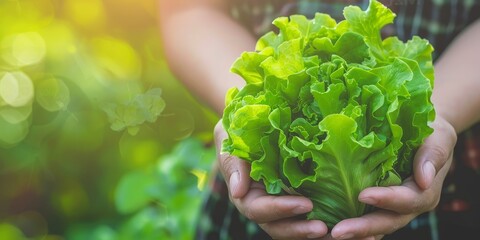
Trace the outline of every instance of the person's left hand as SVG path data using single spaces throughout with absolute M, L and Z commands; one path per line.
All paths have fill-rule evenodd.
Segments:
M 416 153 L 413 165 L 413 175 L 405 180 L 401 186 L 379 187 L 373 187 L 365 189 L 360 193 L 358 199 L 362 202 L 381 209 L 357 218 L 346 219 L 335 225 L 328 237 L 322 239 L 354 239 L 373 240 L 382 239 L 384 235 L 389 234 L 397 230 L 406 225 L 417 216 L 425 212 L 433 210 L 437 205 L 439 201 L 443 182 L 451 165 L 454 147 L 456 143 L 457 136 L 455 131 L 451 124 L 439 116 L 436 119 L 433 123 L 434 132 L 426 140 Z

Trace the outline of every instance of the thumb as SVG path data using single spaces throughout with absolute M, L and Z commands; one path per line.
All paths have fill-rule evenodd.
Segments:
M 251 180 L 249 175 L 250 171 L 250 165 L 245 161 L 237 157 L 231 155 L 227 153 L 222 153 L 222 144 L 223 140 L 227 138 L 227 134 L 222 125 L 220 120 L 215 127 L 214 134 L 215 144 L 217 152 L 217 158 L 219 162 L 219 168 L 225 180 L 230 193 L 231 197 L 236 198 L 242 198 L 248 192 Z
M 424 143 L 418 150 L 415 156 L 414 163 L 414 175 L 415 181 L 420 188 L 424 190 L 428 189 L 431 185 L 438 172 L 444 167 L 450 168 L 454 148 L 457 138 L 454 128 L 445 120 L 438 118 L 433 124 L 434 132 L 430 136 L 426 138 Z

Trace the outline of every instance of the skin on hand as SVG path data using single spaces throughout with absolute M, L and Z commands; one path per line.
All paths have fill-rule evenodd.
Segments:
M 453 149 L 456 142 L 456 133 L 452 126 L 441 117 L 438 117 L 432 125 L 434 133 L 425 139 L 425 143 L 418 150 L 414 160 L 414 175 L 406 179 L 401 186 L 379 187 L 368 188 L 361 192 L 358 200 L 381 209 L 360 217 L 343 220 L 332 229 L 331 234 L 326 235 L 328 230 L 324 222 L 303 220 L 294 217 L 312 210 L 312 202 L 306 198 L 298 196 L 273 196 L 267 194 L 262 184 L 250 181 L 249 173 L 250 169 L 247 162 L 226 154 L 219 154 L 219 161 L 220 169 L 226 180 L 229 190 L 231 200 L 241 213 L 251 220 L 258 223 L 273 239 L 305 239 L 309 237 L 326 240 L 333 239 L 369 239 L 373 240 L 382 239 L 385 234 L 391 233 L 406 225 L 413 219 L 420 214 L 434 209 L 439 202 L 442 185 L 452 161 Z M 221 149 L 221 143 L 226 137 L 226 133 L 219 121 L 215 129 L 215 137 L 217 150 Z
M 229 191 L 230 199 L 240 212 L 249 219 L 259 224 L 262 229 L 274 239 L 318 239 L 326 235 L 328 230 L 326 225 L 322 221 L 314 220 L 306 220 L 298 217 L 303 215 L 311 211 L 313 207 L 312 203 L 309 199 L 299 196 L 276 196 L 267 194 L 263 184 L 252 181 L 249 175 L 250 171 L 250 167 L 247 162 L 236 157 L 223 153 L 219 153 L 222 141 L 228 136 L 222 126 L 220 120 L 215 127 L 215 140 L 220 170 L 226 181 Z
M 363 202 L 381 209 L 357 218 L 346 219 L 338 223 L 332 230 L 331 235 L 336 239 L 354 239 L 368 237 L 372 239 L 381 239 L 383 235 L 391 233 L 406 225 L 413 219 L 420 214 L 434 209 L 437 205 L 439 201 L 443 182 L 448 172 L 452 161 L 453 151 L 457 138 L 454 128 L 445 120 L 437 115 L 437 119 L 433 122 L 432 126 L 434 130 L 433 134 L 426 138 L 424 143 L 417 152 L 415 156 L 413 170 L 415 174 L 411 177 L 407 178 L 401 186 L 378 187 L 367 188 L 359 194 L 359 201 Z

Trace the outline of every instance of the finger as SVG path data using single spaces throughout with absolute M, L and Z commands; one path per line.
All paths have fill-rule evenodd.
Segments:
M 433 124 L 434 132 L 430 136 L 426 138 L 424 143 L 418 150 L 415 156 L 413 166 L 414 178 L 420 188 L 424 190 L 430 187 L 436 175 L 444 166 L 449 167 L 451 162 L 449 160 L 452 156 L 457 137 L 454 129 L 449 123 L 439 117 Z
M 227 134 L 223 128 L 220 120 L 215 127 L 215 141 L 217 152 L 217 157 L 219 161 L 219 169 L 225 179 L 231 197 L 236 198 L 240 198 L 244 196 L 248 191 L 250 184 L 250 168 L 249 164 L 245 161 L 237 157 L 232 156 L 227 153 L 221 153 L 221 148 L 223 140 L 227 138 Z
M 361 202 L 374 206 L 378 208 L 390 210 L 402 214 L 409 214 L 409 213 L 425 211 L 430 209 L 432 204 L 436 199 L 436 194 L 425 194 L 418 188 L 414 182 L 410 179 L 405 182 L 402 186 L 376 187 L 367 188 L 360 193 L 358 199 Z
M 266 193 L 264 187 L 258 183 L 254 183 L 248 192 L 246 196 L 240 199 L 231 199 L 240 212 L 249 219 L 257 223 L 266 223 L 296 216 L 310 212 L 312 210 L 313 206 L 312 202 L 308 199 L 302 196 L 284 195 L 280 196 L 270 195 Z
M 355 238 L 355 240 L 379 240 L 383 238 L 383 235 L 380 235 L 376 236 L 372 236 L 359 238 Z
M 382 239 L 383 236 L 371 236 L 367 237 L 353 238 L 351 239 L 353 240 L 377 240 Z
M 344 239 L 359 240 L 379 240 L 383 239 L 384 235 L 371 236 L 365 237 L 360 237 L 358 238 L 351 235 L 344 235 L 340 236 L 340 238 L 333 238 L 331 234 L 327 234 L 327 235 L 323 237 L 318 239 L 319 240 L 340 240 Z M 350 236 L 351 236 L 353 237 L 351 238 Z
M 248 192 L 251 181 L 249 174 L 250 170 L 250 165 L 245 161 L 233 156 L 226 154 L 221 154 L 219 157 L 219 168 L 226 181 L 231 197 L 236 198 L 241 198 L 245 196 Z
M 362 237 L 360 238 L 353 238 L 356 240 L 379 240 L 383 238 L 385 236 L 381 235 L 379 235 L 377 236 Z
M 283 239 L 287 240 L 304 239 L 317 239 L 326 235 L 328 230 L 327 226 L 321 221 L 315 220 L 305 220 L 287 219 L 263 224 L 260 225 L 264 231 L 268 233 L 273 239 L 277 239 L 279 240 Z
M 352 218 L 343 220 L 336 225 L 334 227 L 331 232 L 332 237 L 336 239 L 351 239 L 364 238 L 381 239 L 384 234 L 388 234 L 396 231 L 404 226 L 413 219 L 416 215 L 400 215 L 391 211 L 379 210 L 357 218 Z M 377 236 L 373 238 L 370 236 Z
M 214 130 L 214 139 L 217 151 L 217 154 L 221 153 L 220 152 L 223 140 L 227 138 L 228 136 L 222 125 L 222 120 L 221 120 L 216 123 Z
M 424 212 L 429 211 L 435 208 L 439 202 L 443 180 L 448 172 L 448 167 L 446 166 L 439 171 L 433 182 L 433 186 L 426 190 L 421 190 L 412 178 L 407 178 L 401 186 L 377 187 L 367 188 L 360 193 L 358 198 L 361 202 L 383 209 L 402 214 L 410 214 L 417 215 Z

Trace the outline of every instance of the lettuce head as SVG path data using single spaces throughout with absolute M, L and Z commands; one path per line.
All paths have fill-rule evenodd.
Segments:
M 258 40 L 255 51 L 243 53 L 233 64 L 231 70 L 242 77 L 246 84 L 241 89 L 231 88 L 226 96 L 226 106 L 223 113 L 222 123 L 229 136 L 223 143 L 222 150 L 251 163 L 250 178 L 264 183 L 268 194 L 300 194 L 312 200 L 314 207 L 308 218 L 323 220 L 330 228 L 343 219 L 364 215 L 370 208 L 358 201 L 358 194 L 367 187 L 398 185 L 411 173 L 414 154 L 425 138 L 433 132 L 429 124 L 436 117 L 431 98 L 434 79 L 432 56 L 433 48 L 428 41 L 417 36 L 406 42 L 394 36 L 383 39 L 380 31 L 385 25 L 393 23 L 395 15 L 390 9 L 375 0 L 371 0 L 368 8 L 364 10 L 356 6 L 349 6 L 344 9 L 344 20 L 338 22 L 327 14 L 317 13 L 312 20 L 302 15 L 276 18 L 273 22 L 279 31 L 266 33 Z

